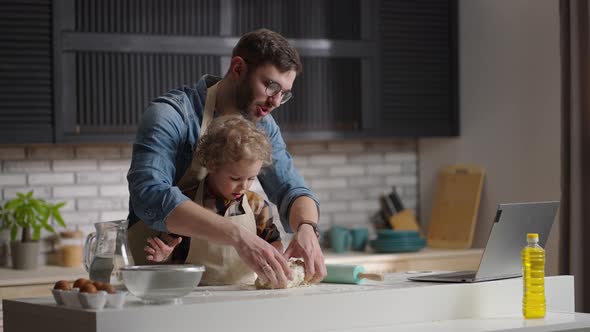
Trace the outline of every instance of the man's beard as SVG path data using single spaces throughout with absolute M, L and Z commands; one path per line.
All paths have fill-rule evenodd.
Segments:
M 249 83 L 249 76 L 244 79 L 244 81 L 240 83 L 236 90 L 236 105 L 241 115 L 245 118 L 249 120 L 254 122 L 256 120 L 254 116 L 249 112 L 249 106 L 253 104 L 254 98 L 253 92 L 251 86 L 247 83 Z

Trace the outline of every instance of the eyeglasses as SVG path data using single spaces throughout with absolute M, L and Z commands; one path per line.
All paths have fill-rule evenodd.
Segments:
M 281 85 L 276 82 L 270 80 L 266 82 L 266 87 L 265 92 L 268 97 L 274 97 L 278 94 L 282 92 L 282 94 L 281 105 L 285 103 L 290 100 L 293 96 L 292 92 L 290 91 L 283 91 Z

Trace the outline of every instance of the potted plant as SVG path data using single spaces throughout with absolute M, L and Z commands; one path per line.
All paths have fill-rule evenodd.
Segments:
M 39 244 L 41 233 L 43 229 L 55 234 L 56 232 L 49 222 L 53 219 L 61 226 L 65 228 L 65 224 L 59 210 L 66 204 L 62 202 L 54 204 L 47 202 L 44 200 L 33 197 L 33 191 L 26 194 L 21 193 L 17 193 L 17 197 L 6 202 L 4 206 L 0 206 L 0 225 L 1 229 L 10 229 L 11 247 L 12 267 L 16 269 L 33 269 L 37 267 L 38 258 L 40 245 Z M 20 232 L 20 241 L 17 240 Z

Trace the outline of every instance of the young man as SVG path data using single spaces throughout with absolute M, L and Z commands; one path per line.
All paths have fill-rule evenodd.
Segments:
M 128 175 L 130 195 L 130 213 L 129 242 L 134 259 L 144 256 L 143 249 L 151 231 L 161 231 L 198 238 L 233 247 L 241 258 L 253 271 L 269 280 L 273 287 L 284 287 L 292 276 L 287 264 L 288 257 L 301 257 L 305 259 L 306 280 L 317 284 L 326 274 L 324 259 L 317 238 L 318 202 L 295 169 L 276 122 L 269 114 L 292 97 L 291 89 L 296 76 L 302 70 L 298 53 L 280 34 L 263 29 L 248 33 L 241 38 L 233 51 L 229 70 L 222 79 L 208 75 L 203 76 L 193 89 L 186 87 L 171 91 L 153 101 L 144 114 L 134 144 L 132 162 Z M 199 137 L 214 116 L 239 112 L 255 123 L 267 133 L 272 145 L 273 164 L 259 175 L 259 179 L 270 200 L 277 204 L 285 230 L 297 233 L 283 255 L 268 243 L 197 204 L 181 193 L 185 189 L 194 188 L 198 183 L 193 179 L 202 179 L 205 175 L 193 156 Z

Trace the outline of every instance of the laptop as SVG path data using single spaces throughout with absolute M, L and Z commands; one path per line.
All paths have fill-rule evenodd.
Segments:
M 544 248 L 559 206 L 559 201 L 542 202 L 500 204 L 491 230 L 477 271 L 464 271 L 414 276 L 408 278 L 409 280 L 435 282 L 456 282 L 469 283 L 510 278 L 522 276 L 521 251 L 526 244 L 526 233 L 539 233 L 539 244 Z

